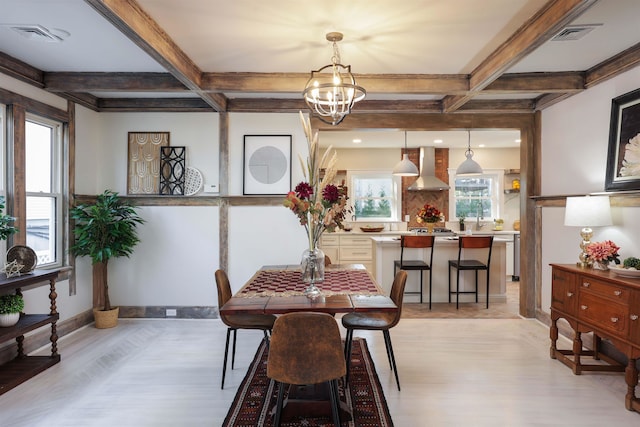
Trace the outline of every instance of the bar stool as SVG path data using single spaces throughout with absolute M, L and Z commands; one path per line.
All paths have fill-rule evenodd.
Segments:
M 451 294 L 456 294 L 456 309 L 459 309 L 459 295 L 467 293 L 475 294 L 476 304 L 478 301 L 478 271 L 482 270 L 486 271 L 486 308 L 488 309 L 489 305 L 490 263 L 492 250 L 493 236 L 459 236 L 459 248 L 457 260 L 448 260 L 449 269 L 448 273 L 449 283 L 449 303 L 451 303 Z M 475 291 L 460 291 L 460 271 L 470 271 L 475 271 Z M 463 259 L 462 255 L 464 249 L 488 249 L 487 259 L 486 263 L 476 259 Z M 456 269 L 456 291 L 451 290 L 451 268 Z
M 431 266 L 433 262 L 433 257 L 435 237 L 432 235 L 428 236 L 404 235 L 401 238 L 401 255 L 399 260 L 394 260 L 394 277 L 398 269 L 399 270 L 411 271 L 412 270 L 420 272 L 420 287 L 419 292 L 406 292 L 403 294 L 420 294 L 420 303 L 423 303 L 423 271 L 429 271 L 429 309 L 432 309 L 432 271 Z M 405 260 L 405 248 L 420 249 L 431 248 L 430 255 L 428 263 L 422 260 Z

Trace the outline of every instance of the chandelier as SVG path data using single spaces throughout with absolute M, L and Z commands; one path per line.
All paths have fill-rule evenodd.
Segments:
M 339 32 L 329 32 L 325 38 L 333 44 L 333 54 L 331 58 L 332 63 L 312 72 L 303 92 L 303 97 L 310 110 L 324 122 L 333 125 L 337 125 L 350 113 L 354 103 L 361 101 L 366 95 L 365 89 L 357 85 L 350 66 L 342 65 L 337 43 L 343 39 L 343 34 Z

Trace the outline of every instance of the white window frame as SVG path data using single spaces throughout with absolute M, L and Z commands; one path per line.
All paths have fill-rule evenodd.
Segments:
M 484 169 L 483 173 L 480 177 L 490 178 L 492 182 L 491 213 L 491 217 L 481 217 L 480 220 L 484 220 L 486 221 L 502 217 L 504 210 L 504 169 Z M 452 183 L 452 187 L 449 191 L 449 216 L 450 220 L 454 220 L 456 218 L 456 203 L 455 184 L 457 176 L 455 167 L 448 169 L 449 178 L 449 182 Z M 477 218 L 474 216 L 467 216 L 467 218 Z
M 58 267 L 63 265 L 64 259 L 64 238 L 63 193 L 64 173 L 63 150 L 63 123 L 58 121 L 49 119 L 32 113 L 26 113 L 26 121 L 52 128 L 52 132 L 51 175 L 51 192 L 25 192 L 25 198 L 34 197 L 53 198 L 55 206 L 55 240 L 54 244 L 49 246 L 54 250 L 54 261 L 41 264 L 40 259 L 38 262 L 38 267 Z M 27 155 L 25 147 L 25 156 Z
M 356 216 L 354 210 L 351 220 L 357 222 L 396 222 L 400 220 L 402 205 L 401 177 L 393 175 L 391 170 L 347 170 L 347 181 L 349 184 L 349 195 L 350 205 L 354 207 L 355 201 L 355 197 L 354 192 L 356 179 L 366 176 L 367 178 L 388 179 L 392 179 L 392 194 L 388 197 L 391 201 L 391 218 L 374 218 L 370 217 L 364 218 L 360 218 Z

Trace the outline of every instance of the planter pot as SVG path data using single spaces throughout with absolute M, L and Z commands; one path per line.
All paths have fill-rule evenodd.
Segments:
M 93 311 L 95 322 L 95 327 L 99 329 L 103 329 L 110 328 L 117 326 L 118 317 L 119 311 L 119 307 L 115 307 L 110 310 L 104 310 L 94 309 Z
M 19 321 L 20 317 L 20 313 L 12 313 L 8 314 L 0 314 L 0 327 L 9 327 L 14 325 Z

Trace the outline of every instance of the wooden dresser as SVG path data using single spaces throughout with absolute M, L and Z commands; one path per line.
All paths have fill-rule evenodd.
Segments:
M 573 265 L 552 264 L 552 292 L 550 337 L 551 341 L 550 355 L 571 368 L 574 374 L 578 375 L 584 371 L 624 371 L 627 388 L 625 399 L 625 408 L 640 412 L 640 400 L 635 394 L 638 378 L 637 360 L 640 356 L 640 279 L 620 277 L 611 272 L 580 268 Z M 558 330 L 557 320 L 563 317 L 570 325 L 574 332 L 573 348 L 569 350 L 557 349 Z M 598 351 L 602 337 L 609 341 L 629 359 L 626 367 Z M 584 351 L 581 333 L 593 332 L 594 336 L 593 350 Z M 589 356 L 598 361 L 590 364 L 584 363 L 580 356 Z

